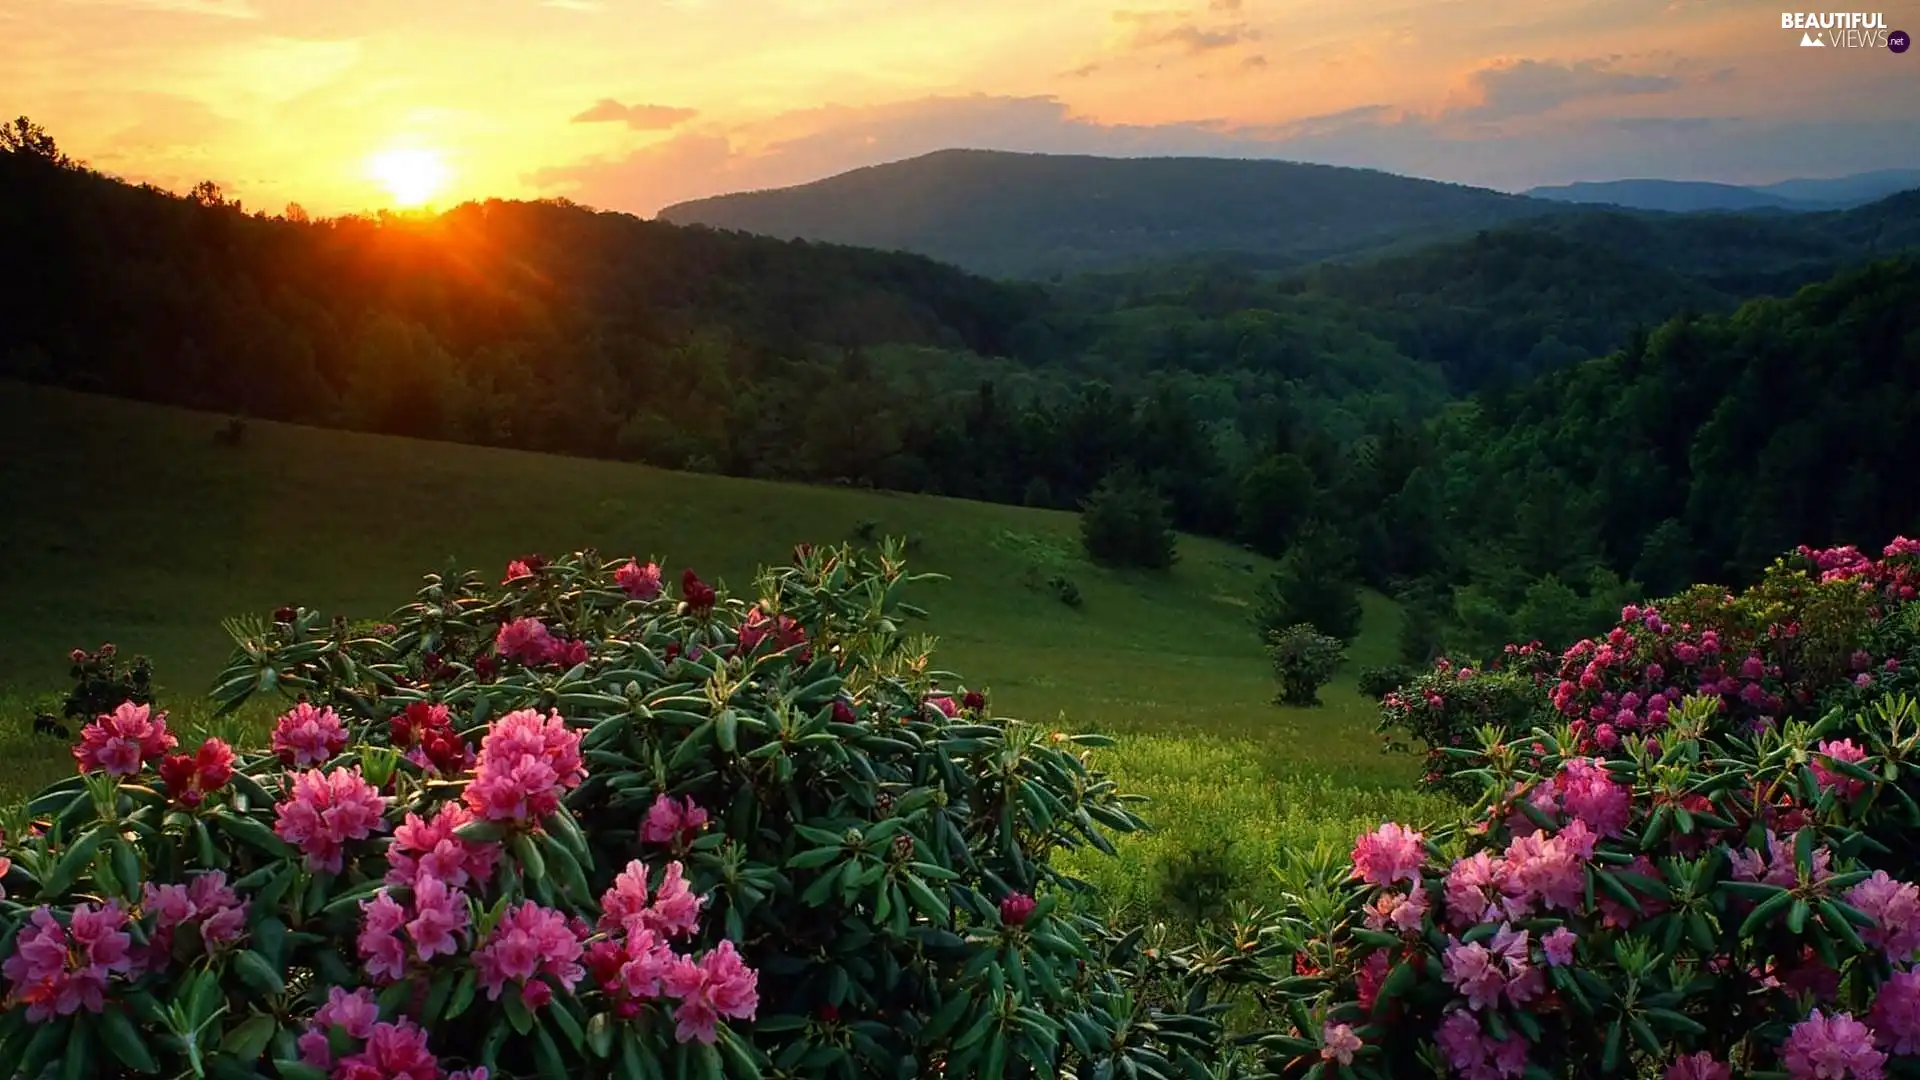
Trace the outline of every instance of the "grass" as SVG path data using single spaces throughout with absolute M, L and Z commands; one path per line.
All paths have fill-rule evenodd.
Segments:
M 1157 799 L 1148 817 L 1245 836 L 1233 857 L 1252 868 L 1279 842 L 1349 836 L 1356 823 L 1416 809 L 1396 787 L 1412 774 L 1409 763 L 1381 756 L 1372 732 L 1373 706 L 1351 684 L 1358 667 L 1389 662 L 1399 613 L 1384 597 L 1366 597 L 1366 631 L 1317 710 L 1273 706 L 1271 676 L 1248 619 L 1248 602 L 1271 564 L 1228 544 L 1183 536 L 1178 566 L 1165 575 L 1094 568 L 1079 553 L 1075 515 L 947 499 L 677 473 L 638 466 L 254 422 L 239 447 L 217 443 L 218 416 L 0 382 L 0 486 L 11 504 L 0 520 L 0 794 L 18 796 L 71 768 L 63 743 L 29 734 L 33 705 L 59 698 L 68 649 L 107 641 L 154 658 L 163 705 L 188 724 L 207 713 L 197 700 L 228 653 L 222 618 L 294 602 L 356 617 L 382 615 L 407 599 L 423 573 L 450 563 L 493 569 L 517 554 L 595 547 L 608 555 L 658 556 L 672 574 L 686 565 L 745 590 L 759 564 L 784 560 L 794 543 L 850 540 L 862 521 L 878 522 L 877 533 L 919 537 L 915 567 L 951 577 L 912 598 L 932 610 L 939 664 L 990 687 L 999 713 L 1123 736 L 1105 759 L 1133 788 Z M 1133 842 L 1111 881 L 1141 895 L 1174 840 L 1171 831 Z M 1085 604 L 1070 609 L 1043 583 L 1057 573 L 1077 582 Z

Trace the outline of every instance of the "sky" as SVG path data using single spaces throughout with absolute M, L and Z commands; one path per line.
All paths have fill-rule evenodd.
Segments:
M 556 197 L 646 215 L 674 202 L 733 191 L 783 186 L 949 147 L 1092 154 L 1266 157 L 1361 166 L 1512 191 L 1549 183 L 1652 176 L 1752 184 L 1920 164 L 1920 50 L 1802 46 L 1774 6 L 1739 0 L 0 0 L 0 111 L 46 125 L 66 152 L 104 172 L 181 191 L 209 179 L 250 208 L 277 211 L 292 201 L 319 215 L 368 210 L 405 201 Z M 1881 14 L 1888 29 L 1920 31 L 1920 0 Z

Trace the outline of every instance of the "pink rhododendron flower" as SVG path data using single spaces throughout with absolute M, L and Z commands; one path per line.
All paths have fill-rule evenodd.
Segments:
M 84 903 L 75 908 L 64 928 L 46 905 L 36 909 L 16 939 L 14 951 L 0 966 L 10 985 L 9 996 L 27 1004 L 27 1021 L 36 1023 L 82 1010 L 101 1012 L 109 975 L 130 972 L 133 963 L 127 913 L 112 901 L 100 907 Z
M 651 806 L 641 827 L 640 835 L 643 842 L 661 844 L 693 839 L 709 820 L 708 812 L 696 804 L 690 795 L 679 801 L 661 793 Z
M 584 977 L 582 936 L 562 913 L 527 900 L 509 910 L 478 949 L 472 953 L 472 959 L 490 1001 L 498 999 L 509 981 L 524 986 L 542 976 L 558 982 L 562 989 L 570 990 Z
M 1792 1028 L 1783 1048 L 1783 1058 L 1789 1074 L 1795 1080 L 1880 1080 L 1888 1055 L 1875 1048 L 1873 1032 L 1869 1027 L 1846 1013 L 1837 1013 L 1829 1017 L 1816 1008 L 1806 1019 Z
M 627 563 L 615 570 L 615 584 L 632 598 L 639 601 L 650 601 L 659 596 L 662 588 L 662 570 L 657 564 L 650 562 L 643 566 L 631 558 Z
M 1843 797 L 1851 798 L 1866 790 L 1866 782 L 1847 775 L 1833 767 L 1834 762 L 1857 764 L 1867 757 L 1866 750 L 1858 746 L 1850 739 L 1836 741 L 1822 741 L 1809 763 L 1822 790 L 1835 791 Z
M 1435 1035 L 1435 1042 L 1456 1074 L 1464 1080 L 1512 1080 L 1525 1073 L 1528 1045 L 1516 1035 L 1499 1041 L 1483 1031 L 1473 1014 L 1462 1011 L 1448 1013 Z
M 167 730 L 165 713 L 156 713 L 147 705 L 128 702 L 120 704 L 112 714 L 103 714 L 83 728 L 80 743 L 73 747 L 72 752 L 81 772 L 88 773 L 97 769 L 117 777 L 129 777 L 138 774 L 146 762 L 157 760 L 177 746 L 177 739 Z
M 144 884 L 141 906 L 144 913 L 154 915 L 155 922 L 149 953 L 163 958 L 170 948 L 174 930 L 191 923 L 197 924 L 200 939 L 209 952 L 216 952 L 237 943 L 244 934 L 249 902 L 241 900 L 228 883 L 225 872 L 216 870 L 196 874 L 188 884 Z
M 1574 950 L 1578 940 L 1577 935 L 1566 927 L 1562 925 L 1544 936 L 1542 942 L 1546 960 L 1550 966 L 1563 967 L 1573 962 Z
M 662 981 L 667 993 L 680 1000 L 674 1011 L 676 1040 L 683 1043 L 696 1040 L 710 1045 L 716 1040 L 716 1024 L 721 1017 L 751 1020 L 757 1012 L 757 973 L 745 965 L 730 941 L 723 941 L 696 963 L 682 958 L 666 973 Z
M 1711 1053 L 1703 1051 L 1676 1057 L 1664 1073 L 1664 1080 L 1732 1080 L 1731 1069 L 1729 1065 L 1714 1058 Z
M 228 744 L 217 738 L 207 738 L 193 755 L 170 755 L 163 758 L 157 770 L 158 775 L 170 796 L 175 802 L 188 807 L 198 806 L 206 795 L 219 790 L 232 778 L 236 756 Z
M 1470 1009 L 1478 1010 L 1496 1007 L 1504 993 L 1513 1004 L 1520 1004 L 1536 995 L 1539 989 L 1537 970 L 1529 963 L 1529 931 L 1517 930 L 1503 922 L 1490 943 L 1475 942 L 1468 945 L 1454 938 L 1443 955 L 1444 979 L 1466 997 Z
M 704 614 L 712 610 L 717 601 L 717 594 L 715 590 L 700 579 L 693 569 L 688 568 L 683 571 L 681 583 L 682 598 L 689 612 L 696 614 Z
M 750 610 L 738 631 L 738 642 L 740 653 L 751 654 L 764 641 L 773 639 L 775 652 L 803 645 L 806 641 L 806 633 L 798 622 L 791 617 L 783 614 L 776 617 L 768 617 L 757 605 Z
M 580 734 L 569 729 L 557 711 L 544 717 L 530 708 L 509 713 L 494 723 L 484 737 L 472 779 L 463 795 L 468 806 L 482 819 L 519 825 L 532 824 L 557 811 L 563 793 L 578 786 L 587 777 L 580 753 Z
M 409 812 L 404 822 L 394 830 L 394 839 L 387 852 L 390 867 L 386 880 L 391 885 L 411 887 L 418 878 L 431 876 L 456 889 L 483 883 L 491 876 L 500 852 L 499 843 L 462 840 L 453 833 L 461 826 L 478 818 L 460 803 L 442 803 L 431 820 L 422 819 L 417 813 Z
M 1765 856 L 1755 850 L 1729 850 L 1732 876 L 1737 880 L 1762 882 L 1787 887 L 1796 885 L 1799 879 L 1794 854 L 1794 841 L 1791 837 L 1784 839 L 1769 829 L 1766 833 L 1768 852 Z M 1812 856 L 1812 880 L 1817 883 L 1831 877 L 1831 850 L 1823 846 L 1814 848 Z
M 926 701 L 946 717 L 951 718 L 958 716 L 959 712 L 959 706 L 952 697 L 944 695 L 930 696 Z
M 363 1048 L 357 1053 L 342 1058 L 333 1071 L 336 1080 L 440 1080 L 442 1073 L 438 1060 L 430 1051 L 426 1032 L 408 1019 L 395 1022 L 381 1022 L 374 1025 Z
M 435 877 L 420 874 L 413 884 L 410 905 L 401 905 L 385 887 L 362 905 L 363 925 L 356 943 L 367 972 L 378 981 L 389 982 L 403 978 L 412 960 L 425 963 L 438 956 L 456 955 L 461 946 L 460 935 L 471 923 L 467 896 Z
M 1003 898 L 998 906 L 1002 922 L 1009 926 L 1020 926 L 1025 924 L 1037 907 L 1035 899 L 1026 893 L 1014 892 Z
M 337 1028 L 350 1039 L 357 1042 L 369 1039 L 379 1018 L 379 1006 L 371 990 L 364 988 L 349 992 L 338 986 L 329 988 L 327 1001 L 317 1010 L 306 1032 L 300 1035 L 296 1042 L 301 1061 L 316 1068 L 328 1069 L 333 1062 L 329 1036 L 330 1029 Z
M 1370 929 L 1385 930 L 1390 927 L 1403 933 L 1413 933 L 1422 929 L 1429 906 L 1427 891 L 1417 880 L 1411 890 L 1404 894 L 1390 890 L 1383 890 L 1367 905 L 1366 924 Z
M 1504 860 L 1497 860 L 1486 850 L 1456 861 L 1450 871 L 1444 885 L 1447 914 L 1451 922 L 1464 928 L 1472 925 L 1505 917 L 1506 891 L 1508 868 Z
M 1324 1026 L 1321 1039 L 1323 1045 L 1319 1055 L 1323 1061 L 1334 1062 L 1344 1066 L 1352 1064 L 1356 1052 L 1362 1048 L 1362 1041 L 1348 1024 L 1329 1024 Z
M 1883 871 L 1875 871 L 1872 876 L 1850 888 L 1845 896 L 1848 904 L 1872 918 L 1875 924 L 1860 931 L 1866 944 L 1882 949 L 1890 961 L 1901 965 L 1911 960 L 1920 947 L 1920 887 L 1893 879 Z
M 1426 854 L 1421 833 L 1390 822 L 1383 824 L 1372 833 L 1357 838 L 1351 856 L 1355 876 L 1371 885 L 1386 886 L 1401 880 L 1417 883 Z
M 636 860 L 629 863 L 601 898 L 602 915 L 600 925 L 602 929 L 623 928 L 629 935 L 648 930 L 664 939 L 689 935 L 697 928 L 698 915 L 707 900 L 692 893 L 680 862 L 675 861 L 668 864 L 659 888 L 649 901 L 648 874 L 645 864 Z
M 1362 1009 L 1371 1012 L 1384 982 L 1390 971 L 1391 962 L 1386 952 L 1377 950 L 1370 953 L 1355 973 L 1357 999 Z
M 511 560 L 507 565 L 501 584 L 509 584 L 516 581 L 534 577 L 534 569 L 522 560 Z
M 1868 1018 L 1882 1047 L 1894 1054 L 1904 1056 L 1920 1053 L 1920 972 L 1908 969 L 1896 971 L 1889 980 L 1880 987 Z
M 285 766 L 296 768 L 309 768 L 324 764 L 342 751 L 348 740 L 348 733 L 339 716 L 329 707 L 315 708 L 304 700 L 277 720 L 271 736 L 271 748 Z
M 363 840 L 388 828 L 384 816 L 388 801 L 362 776 L 357 766 L 351 770 L 337 768 L 326 774 L 317 769 L 292 774 L 290 797 L 276 805 L 275 834 L 303 852 L 310 870 L 338 873 L 343 864 L 344 845 L 350 841 Z
M 1576 758 L 1565 762 L 1556 781 L 1563 809 L 1572 818 L 1580 821 L 1601 837 L 1617 838 L 1624 834 L 1630 811 L 1630 794 L 1627 788 L 1617 782 L 1597 759 Z
M 536 618 L 523 617 L 511 620 L 500 627 L 495 637 L 495 647 L 499 655 L 530 667 L 542 665 L 554 658 L 562 647 L 542 621 Z

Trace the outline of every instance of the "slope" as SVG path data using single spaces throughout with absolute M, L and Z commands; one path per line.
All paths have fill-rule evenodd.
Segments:
M 650 555 L 748 591 L 757 565 L 785 560 L 794 543 L 849 541 L 862 522 L 877 521 L 877 533 L 917 537 L 914 567 L 951 575 L 915 598 L 931 609 L 942 663 L 989 682 L 1008 713 L 1123 729 L 1269 737 L 1288 723 L 1270 704 L 1271 681 L 1245 608 L 1269 564 L 1230 545 L 1183 537 L 1179 567 L 1163 576 L 1109 573 L 1081 561 L 1074 515 L 921 496 L 899 496 L 676 473 L 636 466 L 255 422 L 236 447 L 215 441 L 222 417 L 0 382 L 0 612 L 0 687 L 32 695 L 58 688 L 69 648 L 107 641 L 155 657 L 159 677 L 176 699 L 201 693 L 228 651 L 220 620 L 294 601 L 357 617 L 378 617 L 409 596 L 423 574 L 448 563 L 495 569 L 517 554 L 595 546 L 606 553 Z M 1079 610 L 1028 584 L 1029 566 L 1074 577 L 1086 600 Z M 1365 711 L 1352 724 L 1364 749 Z
M 1571 203 L 1607 205 L 1635 209 L 1674 212 L 1691 212 L 1715 210 L 1801 210 L 1813 208 L 1786 197 L 1762 192 L 1746 186 L 1710 182 L 1655 179 L 1624 179 L 1531 188 L 1523 194 L 1530 197 Z
M 722 196 L 679 204 L 660 211 L 663 221 L 917 252 L 994 276 L 1034 278 L 1207 251 L 1248 251 L 1274 267 L 1292 265 L 1454 234 L 1561 208 L 1552 204 L 1487 190 L 1372 171 L 1280 161 L 1197 158 L 1111 158 L 948 150 L 784 189 Z

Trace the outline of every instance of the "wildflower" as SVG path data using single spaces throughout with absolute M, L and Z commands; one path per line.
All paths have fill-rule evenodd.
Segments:
M 482 819 L 524 825 L 544 818 L 557 810 L 563 793 L 578 786 L 587 776 L 580 753 L 580 734 L 569 729 L 557 710 L 543 717 L 535 710 L 523 709 L 508 714 L 492 724 L 482 741 L 472 780 L 464 793 L 466 804 Z
M 379 1006 L 371 990 L 364 988 L 349 992 L 338 986 L 329 988 L 328 998 L 315 1013 L 308 1028 L 296 1041 L 301 1061 L 318 1069 L 327 1069 L 333 1064 L 329 1032 L 337 1027 L 347 1038 L 357 1042 L 370 1038 L 379 1018 Z
M 455 776 L 474 765 L 475 753 L 464 736 L 454 730 L 450 708 L 440 703 L 414 702 L 389 721 L 389 741 L 394 747 L 402 750 L 407 759 L 424 770 L 444 778 Z
M 1428 896 L 1423 886 L 1417 880 L 1409 893 L 1404 894 L 1384 889 L 1367 907 L 1366 924 L 1370 929 L 1385 930 L 1390 926 L 1403 933 L 1412 933 L 1421 929 L 1429 906 Z
M 357 1053 L 341 1058 L 332 1075 L 349 1080 L 437 1080 L 443 1075 L 438 1061 L 428 1047 L 426 1032 L 410 1020 L 376 1023 L 369 1034 L 364 1048 Z
M 363 840 L 388 828 L 384 818 L 387 801 L 361 774 L 357 766 L 351 771 L 340 767 L 327 774 L 315 769 L 293 774 L 289 798 L 276 805 L 275 834 L 303 852 L 310 871 L 338 872 L 342 868 L 345 842 Z
M 342 751 L 348 740 L 348 733 L 339 716 L 329 707 L 316 708 L 302 700 L 291 710 L 278 718 L 271 736 L 271 748 L 285 766 L 296 768 L 309 768 L 323 764 Z
M 1015 891 L 1002 899 L 999 906 L 1000 915 L 1004 924 L 1011 926 L 1020 926 L 1025 924 L 1038 906 L 1033 896 Z
M 757 1012 L 757 973 L 745 965 L 730 941 L 724 941 L 696 962 L 680 958 L 661 980 L 667 993 L 680 1000 L 674 1012 L 676 1041 L 684 1043 L 696 1040 L 709 1045 L 715 1041 L 717 1021 L 722 1017 L 751 1020 Z
M 711 611 L 717 600 L 717 595 L 714 589 L 702 581 L 692 569 L 688 568 L 683 572 L 681 585 L 682 599 L 688 611 L 694 614 L 704 614 Z
M 1352 851 L 1354 876 L 1372 885 L 1385 886 L 1401 880 L 1417 882 L 1425 857 L 1422 834 L 1389 821 L 1372 833 L 1358 837 Z
M 177 746 L 177 739 L 167 730 L 165 712 L 154 713 L 148 705 L 124 702 L 113 713 L 101 715 L 83 728 L 80 742 L 72 751 L 81 772 L 86 773 L 98 769 L 116 777 L 128 777 L 138 774 L 146 762 L 157 760 Z
M 1837 1013 L 1828 1018 L 1815 1008 L 1806 1019 L 1792 1028 L 1783 1048 L 1783 1058 L 1789 1074 L 1795 1080 L 1880 1080 L 1888 1054 L 1873 1048 L 1873 1030 L 1847 1013 Z
M 501 657 L 514 660 L 529 668 L 546 663 L 554 657 L 561 645 L 539 618 L 521 617 L 502 624 L 495 636 L 495 648 Z
M 509 910 L 472 956 L 482 986 L 486 989 L 489 1000 L 498 1000 L 509 981 L 520 984 L 524 992 L 526 985 L 543 976 L 559 982 L 562 989 L 571 990 L 586 974 L 580 962 L 583 952 L 582 937 L 562 913 L 527 900 Z
M 632 599 L 645 602 L 653 600 L 660 594 L 662 586 L 662 572 L 660 567 L 651 561 L 643 566 L 631 558 L 627 563 L 617 569 L 614 574 L 616 585 L 628 594 Z
M 1664 1073 L 1663 1080 L 1732 1080 L 1730 1065 L 1716 1060 L 1710 1052 L 1702 1051 L 1676 1057 Z
M 82 1009 L 98 1014 L 104 1006 L 104 991 L 110 974 L 129 972 L 132 966 L 131 937 L 126 931 L 128 916 L 115 901 L 100 907 L 84 903 L 75 908 L 64 928 L 45 905 L 37 908 L 17 938 L 13 954 L 0 963 L 0 970 L 10 982 L 10 996 L 26 1003 L 28 1023 L 39 1023 L 55 1015 L 68 1016 Z
M 1868 945 L 1881 948 L 1892 963 L 1905 964 L 1920 950 L 1920 887 L 1893 879 L 1883 871 L 1875 871 L 1872 876 L 1849 889 L 1846 895 L 1846 903 L 1872 918 L 1874 924 L 1861 930 L 1861 937 Z
M 1896 970 L 1888 981 L 1881 986 L 1868 1017 L 1881 1045 L 1893 1054 L 1905 1056 L 1920 1053 L 1920 970 Z
M 454 834 L 458 828 L 477 819 L 469 809 L 458 803 L 448 802 L 441 805 L 431 820 L 409 811 L 404 822 L 394 830 L 394 840 L 387 853 L 390 868 L 386 880 L 391 885 L 411 887 L 418 878 L 434 877 L 457 889 L 484 882 L 490 877 L 500 852 L 499 843 L 463 840 Z
M 1323 1027 L 1320 1056 L 1323 1061 L 1336 1062 L 1343 1066 L 1351 1066 L 1355 1053 L 1363 1046 L 1362 1041 L 1348 1024 L 1329 1024 Z
M 643 842 L 665 844 L 691 839 L 710 820 L 707 811 L 697 805 L 691 796 L 676 800 L 664 794 L 657 795 L 641 827 L 640 835 Z
M 1630 814 L 1630 794 L 1627 788 L 1617 782 L 1598 760 L 1578 758 L 1566 761 L 1554 782 L 1567 815 L 1581 821 L 1601 837 L 1617 838 L 1624 833 Z
M 1867 757 L 1866 749 L 1858 746 L 1850 739 L 1835 741 L 1821 741 L 1810 763 L 1819 786 L 1824 790 L 1836 791 L 1844 798 L 1855 797 L 1865 790 L 1867 783 L 1850 776 L 1834 767 L 1835 762 L 1857 764 Z
M 193 756 L 171 755 L 164 758 L 157 770 L 159 777 L 174 800 L 188 807 L 198 806 L 205 796 L 222 788 L 232 778 L 235 755 L 229 744 L 217 738 L 207 738 Z

